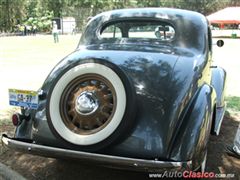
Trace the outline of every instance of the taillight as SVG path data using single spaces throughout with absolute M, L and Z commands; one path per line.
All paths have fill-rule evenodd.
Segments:
M 14 126 L 16 126 L 20 124 L 20 118 L 19 114 L 13 114 L 12 117 L 12 122 Z

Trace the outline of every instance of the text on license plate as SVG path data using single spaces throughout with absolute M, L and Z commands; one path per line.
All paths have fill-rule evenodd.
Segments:
M 37 109 L 38 105 L 38 93 L 35 91 L 21 90 L 13 89 L 9 89 L 9 104 L 13 106 L 19 106 L 28 108 L 33 109 Z

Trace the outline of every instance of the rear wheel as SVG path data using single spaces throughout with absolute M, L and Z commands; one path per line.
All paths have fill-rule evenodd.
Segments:
M 125 134 L 125 131 L 133 125 L 135 106 L 135 98 L 133 89 L 130 82 L 122 71 L 116 67 L 114 68 L 98 63 L 94 63 L 90 62 L 77 65 L 63 73 L 56 81 L 51 89 L 47 104 L 47 112 L 49 125 L 55 135 L 63 141 L 66 145 L 70 145 L 85 150 L 96 150 L 104 147 L 114 142 Z

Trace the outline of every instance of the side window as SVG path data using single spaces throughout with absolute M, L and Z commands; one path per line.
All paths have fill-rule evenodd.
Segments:
M 112 26 L 109 26 L 103 30 L 103 32 L 101 34 L 101 38 L 122 38 L 122 33 L 120 29 L 121 28 L 119 28 L 114 25 L 110 25 Z

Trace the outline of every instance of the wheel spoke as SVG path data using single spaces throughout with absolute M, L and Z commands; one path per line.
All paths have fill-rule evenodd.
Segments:
M 75 115 L 72 120 L 73 125 L 74 124 L 77 123 L 78 118 L 77 115 Z
M 100 81 L 97 81 L 96 79 L 95 83 L 96 81 L 95 86 L 98 88 L 100 85 Z
M 102 111 L 107 113 L 110 114 L 111 114 L 112 108 L 110 108 L 107 106 L 103 106 Z
M 72 109 L 71 108 L 68 112 L 69 115 L 74 116 L 75 115 L 75 111 Z
M 109 103 L 107 103 L 105 104 L 103 105 L 109 108 L 109 109 L 113 109 L 113 104 Z
M 107 94 L 106 96 L 105 94 L 103 98 L 107 100 L 109 100 L 113 99 L 113 95 L 111 94 Z
M 110 115 L 106 112 L 101 112 L 102 115 L 106 118 L 108 118 Z
M 103 123 L 99 118 L 98 116 L 95 120 L 96 120 L 96 124 L 99 126 L 101 126 Z
M 70 106 L 71 106 L 75 103 L 72 101 L 68 101 L 68 103 L 66 103 Z

